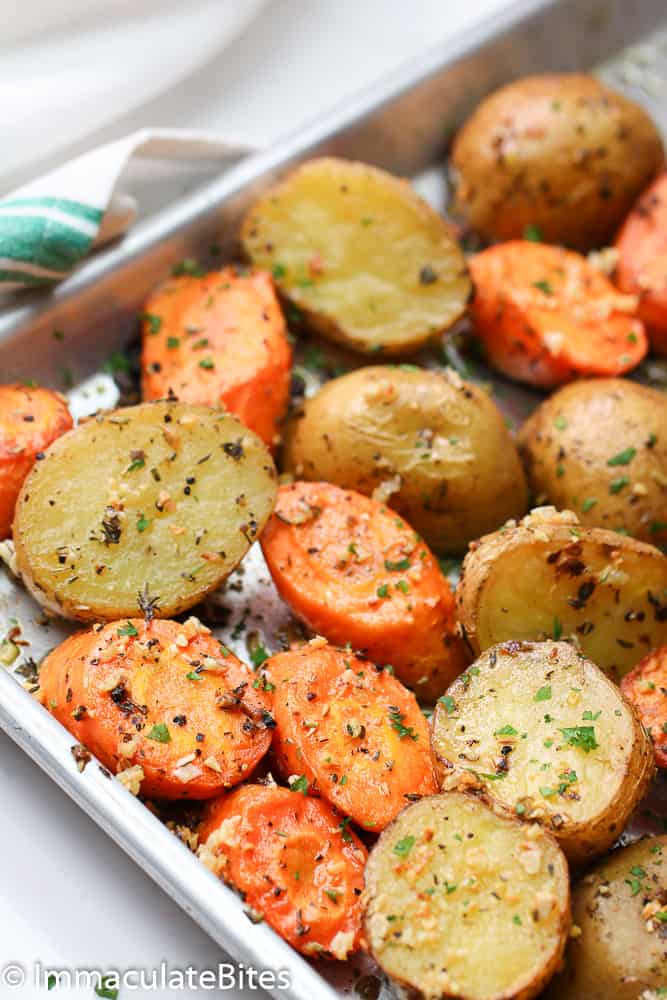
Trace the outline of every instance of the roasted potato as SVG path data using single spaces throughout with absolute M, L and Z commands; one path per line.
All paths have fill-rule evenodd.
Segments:
M 331 158 L 310 160 L 263 194 L 250 210 L 242 226 L 242 240 L 246 252 L 256 266 L 272 272 L 281 293 L 303 312 L 311 328 L 360 352 L 400 353 L 416 348 L 451 326 L 463 314 L 471 288 L 463 255 L 448 224 L 416 194 L 409 183 L 366 164 Z
M 432 743 L 444 788 L 478 788 L 512 814 L 539 822 L 550 829 L 571 862 L 582 863 L 610 848 L 647 789 L 655 771 L 652 744 L 633 709 L 603 672 L 566 642 L 511 642 L 489 648 L 439 699 L 432 720 Z
M 637 198 L 662 165 L 664 153 L 660 134 L 645 110 L 591 76 L 580 74 L 552 74 L 522 78 L 493 92 L 478 107 L 456 136 L 452 152 L 452 169 L 455 185 L 454 208 L 475 231 L 490 241 L 520 238 L 528 226 L 537 229 L 542 240 L 585 250 L 607 244 Z
M 574 509 L 582 524 L 625 531 L 635 538 L 657 544 L 667 541 L 667 395 L 629 380 L 601 379 L 576 382 L 561 389 L 543 402 L 520 429 L 519 446 L 530 485 L 538 503 L 548 502 L 560 509 Z
M 564 970 L 553 981 L 545 996 L 549 1000 L 657 1000 L 665 995 L 667 980 L 667 950 L 664 945 L 667 916 L 667 837 L 661 836 L 643 840 L 612 853 L 575 885 L 572 895 L 572 914 L 577 933 L 568 943 Z
M 517 525 L 510 524 L 472 545 L 464 561 L 456 597 L 460 623 L 475 654 L 502 641 L 574 637 L 584 654 L 614 679 L 619 679 L 651 649 L 667 643 L 667 558 L 657 548 L 612 531 L 581 526 L 572 511 L 558 512 L 553 508 L 537 508 Z
M 0 541 L 10 536 L 15 506 L 22 484 L 37 458 L 51 442 L 72 427 L 72 418 L 64 398 L 52 390 L 17 384 L 0 385 Z
M 370 951 L 384 971 L 413 996 L 435 1000 L 454 997 L 463 1000 L 526 1000 L 537 995 L 558 966 L 570 927 L 568 865 L 556 843 L 544 829 L 497 814 L 477 797 L 449 791 L 408 805 L 382 834 L 370 854 L 365 875 L 365 928 Z
M 439 552 L 462 552 L 469 541 L 496 527 L 508 517 L 519 516 L 526 510 L 527 490 L 518 454 L 500 412 L 484 390 L 463 380 L 451 369 L 442 374 L 413 367 L 367 367 L 330 381 L 305 404 L 302 412 L 287 430 L 283 461 L 287 469 L 300 479 L 323 480 L 370 495 L 376 490 Z
M 170 402 L 155 402 L 101 414 L 59 438 L 27 477 L 17 505 L 13 528 L 18 569 L 28 589 L 46 609 L 62 616 L 85 621 L 111 620 L 136 615 L 138 611 L 169 618 L 189 608 L 222 582 L 259 534 L 271 512 L 276 494 L 276 474 L 270 455 L 260 440 L 232 417 L 218 410 Z
M 552 506 L 533 510 L 518 525 L 510 524 L 473 544 L 464 560 L 456 596 L 459 620 L 474 653 L 513 639 L 574 638 L 584 654 L 617 681 L 651 649 L 667 644 L 667 558 L 656 548 L 613 531 L 582 527 L 572 511 L 557 512 Z

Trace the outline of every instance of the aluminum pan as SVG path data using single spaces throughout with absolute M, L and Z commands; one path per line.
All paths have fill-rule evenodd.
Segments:
M 654 29 L 664 17 L 663 0 L 522 0 L 488 23 L 436 49 L 265 154 L 250 158 L 216 181 L 147 222 L 114 247 L 97 255 L 52 295 L 30 295 L 0 319 L 0 381 L 29 376 L 62 389 L 61 372 L 67 366 L 76 380 L 89 376 L 110 352 L 121 347 L 134 332 L 136 310 L 148 290 L 181 256 L 198 255 L 223 233 L 222 255 L 235 250 L 237 221 L 252 197 L 285 167 L 315 153 L 326 152 L 364 159 L 410 176 L 442 159 L 448 135 L 483 94 L 508 79 L 537 70 L 587 68 Z M 240 962 L 290 971 L 292 988 L 279 994 L 297 999 L 334 997 L 352 982 L 348 971 L 327 966 L 326 973 L 336 982 L 334 988 L 265 926 L 248 923 L 238 897 L 220 884 L 154 816 L 92 762 L 80 775 L 71 756 L 72 738 L 4 671 L 0 671 L 0 725 L 181 907 Z M 244 615 L 244 602 L 259 603 L 267 635 L 285 613 L 261 581 L 265 578 L 256 550 L 246 561 L 252 586 L 236 598 L 235 614 Z M 34 605 L 0 573 L 0 629 L 10 616 L 34 620 Z M 31 624 L 32 655 L 38 656 L 58 640 L 62 627 L 54 622 L 48 629 Z M 65 332 L 65 341 L 52 338 L 55 327 Z

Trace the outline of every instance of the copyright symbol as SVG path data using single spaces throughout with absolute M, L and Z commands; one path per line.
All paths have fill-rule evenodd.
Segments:
M 24 986 L 26 977 L 23 967 L 16 963 L 12 963 L 3 967 L 0 973 L 0 983 L 10 989 L 15 990 L 22 988 Z

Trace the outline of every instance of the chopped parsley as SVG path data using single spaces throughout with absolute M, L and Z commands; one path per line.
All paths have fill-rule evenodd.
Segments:
M 596 498 L 586 498 L 583 502 L 581 508 L 583 513 L 590 511 L 598 502 Z
M 524 228 L 523 235 L 524 240 L 532 242 L 541 242 L 543 238 L 542 230 L 537 226 L 533 224 L 529 224 Z
M 518 735 L 518 731 L 511 725 L 507 724 L 494 732 L 494 736 L 514 736 Z
M 171 742 L 171 736 L 167 725 L 163 723 L 160 723 L 153 726 L 149 733 L 146 734 L 146 738 L 162 743 L 167 743 Z
M 198 364 L 200 368 L 208 370 L 214 369 L 215 365 L 213 360 L 209 357 L 200 360 Z
M 305 775 L 302 775 L 289 782 L 289 789 L 293 792 L 299 792 L 305 795 L 308 791 L 308 782 Z
M 410 563 L 409 558 L 405 557 L 399 561 L 385 560 L 384 563 L 385 569 L 389 571 L 397 571 L 408 570 L 410 567 Z
M 117 633 L 118 636 L 130 636 L 135 637 L 138 635 L 138 631 L 134 625 L 128 620 L 125 625 L 118 628 Z
M 162 317 L 149 313 L 145 312 L 140 314 L 139 319 L 148 324 L 150 334 L 156 334 L 160 331 L 162 324 Z
M 629 485 L 630 481 L 629 477 L 624 475 L 615 479 L 610 482 L 609 486 L 609 490 L 610 494 L 616 494 L 620 493 L 623 488 Z
M 180 346 L 180 338 L 173 336 L 169 336 L 167 339 L 167 348 L 171 350 L 176 349 Z
M 414 731 L 413 727 L 406 727 L 403 723 L 404 714 L 397 709 L 392 707 L 389 713 L 389 717 L 392 728 L 397 731 L 401 739 L 407 737 L 415 741 L 418 741 L 418 734 Z
M 382 584 L 377 587 L 376 593 L 379 598 L 386 598 L 388 595 L 388 591 L 389 589 L 387 584 Z
M 636 454 L 636 450 L 634 447 L 630 446 L 608 459 L 607 466 L 611 467 L 628 465 L 632 461 Z
M 562 416 L 558 416 L 554 421 L 554 425 L 556 429 L 561 431 L 567 428 L 568 424 L 567 420 Z
M 144 513 L 139 513 L 137 521 L 136 526 L 138 533 L 143 533 L 150 524 L 151 520 L 145 517 Z
M 393 849 L 393 853 L 400 857 L 406 857 L 409 853 L 414 845 L 415 841 L 415 837 L 411 835 L 407 835 L 396 843 Z
M 579 748 L 587 753 L 599 747 L 595 735 L 595 730 L 593 726 L 575 726 L 577 727 L 563 728 L 559 729 L 566 743 Z
M 455 701 L 453 697 L 449 695 L 442 695 L 438 700 L 445 708 L 448 714 L 451 714 L 455 712 L 457 708 Z
M 533 287 L 534 287 L 541 291 L 546 295 L 553 296 L 553 289 L 549 281 L 545 280 L 541 280 L 533 283 Z
M 561 638 L 563 629 L 562 630 L 562 625 L 558 617 L 556 615 L 553 620 L 552 634 L 555 641 L 557 641 Z
M 274 262 L 272 269 L 272 275 L 275 280 L 278 280 L 285 277 L 287 273 L 287 269 L 283 264 L 279 262 Z
M 539 688 L 534 697 L 534 700 L 538 702 L 543 701 L 550 700 L 552 696 L 552 689 L 550 685 L 546 685 L 540 688 Z
M 250 658 L 255 668 L 260 666 L 269 658 L 269 654 L 263 645 L 259 643 L 250 653 Z

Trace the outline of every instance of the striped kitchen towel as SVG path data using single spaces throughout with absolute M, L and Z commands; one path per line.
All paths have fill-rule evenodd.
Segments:
M 82 155 L 51 172 L 33 181 L 0 200 L 0 293 L 53 284 L 63 280 L 92 249 L 122 234 L 137 216 L 137 205 L 132 197 L 117 192 L 117 185 L 129 161 L 134 157 L 158 160 L 210 160 L 229 164 L 251 150 L 240 144 L 229 144 L 207 134 L 179 129 L 144 129 Z

